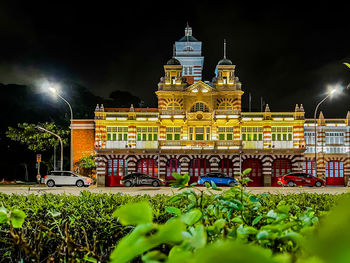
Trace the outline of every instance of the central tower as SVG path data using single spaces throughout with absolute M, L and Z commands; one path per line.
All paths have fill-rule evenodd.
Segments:
M 202 42 L 197 40 L 192 34 L 192 28 L 187 25 L 185 29 L 185 35 L 179 40 L 175 42 L 175 58 L 180 62 L 183 67 L 182 76 L 186 78 L 186 80 L 190 85 L 202 79 L 202 73 L 204 58 L 201 53 L 202 53 Z

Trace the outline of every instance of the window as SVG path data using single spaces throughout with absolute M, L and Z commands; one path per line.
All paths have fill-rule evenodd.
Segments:
M 292 141 L 293 135 L 292 136 L 293 130 L 293 128 L 291 127 L 271 127 L 272 141 Z
M 233 140 L 233 127 L 219 127 L 218 130 L 219 140 Z
M 325 141 L 326 145 L 343 144 L 344 144 L 344 133 L 338 132 L 326 132 L 325 135 Z
M 175 102 L 170 102 L 167 106 L 167 110 L 172 111 L 179 111 L 181 108 L 180 104 L 179 104 Z
M 137 141 L 157 141 L 158 139 L 158 127 L 137 127 Z
M 206 140 L 210 140 L 210 127 L 190 127 L 189 130 L 189 140 L 200 140 L 198 141 Z
M 241 134 L 242 132 L 242 141 L 263 141 L 263 128 L 261 127 L 242 127 Z
M 181 127 L 167 127 L 166 130 L 166 140 L 180 140 L 181 131 Z
M 231 103 L 225 102 L 223 102 L 218 105 L 218 110 L 233 110 L 233 105 Z
M 128 127 L 107 127 L 107 140 L 110 141 L 127 141 L 128 133 Z
M 200 111 L 205 112 L 209 112 L 209 108 L 204 103 L 198 102 L 200 103 L 196 103 L 191 107 L 190 112 L 196 112 Z
M 183 50 L 184 51 L 185 51 L 189 52 L 195 50 L 190 46 L 185 46 Z

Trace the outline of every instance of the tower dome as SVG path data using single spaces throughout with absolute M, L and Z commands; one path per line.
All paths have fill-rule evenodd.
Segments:
M 170 58 L 172 59 L 168 60 L 166 64 L 169 65 L 181 65 L 181 63 L 179 62 L 180 61 L 175 58 Z
M 232 61 L 226 58 L 221 59 L 218 63 L 218 65 L 233 65 Z

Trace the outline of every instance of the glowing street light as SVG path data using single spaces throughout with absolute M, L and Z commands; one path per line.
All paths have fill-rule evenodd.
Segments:
M 317 112 L 318 109 L 321 104 L 331 96 L 339 91 L 338 88 L 339 87 L 329 87 L 329 90 L 327 96 L 318 103 L 315 109 L 314 116 L 314 124 L 315 122 L 314 129 L 314 136 L 315 134 L 314 141 L 315 161 L 315 174 L 317 177 L 317 127 L 318 123 L 316 118 Z
M 56 88 L 49 84 L 48 89 L 52 94 L 56 95 L 60 98 L 69 106 L 70 112 L 70 117 L 71 115 L 70 122 L 72 126 L 73 114 L 72 108 L 70 104 L 65 98 L 61 96 Z M 72 161 L 73 156 L 72 147 L 73 143 L 72 134 L 72 127 L 71 130 L 70 147 L 70 170 L 73 171 L 73 159 Z

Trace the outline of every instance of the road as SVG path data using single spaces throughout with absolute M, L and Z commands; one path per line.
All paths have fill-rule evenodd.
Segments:
M 0 192 L 7 194 L 43 194 L 47 193 L 60 194 L 66 194 L 79 195 L 80 192 L 85 190 L 89 191 L 93 193 L 113 193 L 111 194 L 119 193 L 133 195 L 143 195 L 147 194 L 153 196 L 159 194 L 164 194 L 171 195 L 173 190 L 175 192 L 179 190 L 168 187 L 128 187 L 90 187 L 86 188 L 84 187 L 80 188 L 76 187 L 55 187 L 51 188 L 44 186 L 40 186 L 36 185 L 32 186 L 0 186 Z M 317 193 L 321 194 L 325 193 L 330 194 L 337 194 L 346 193 L 350 192 L 350 187 L 323 187 L 319 188 L 313 187 L 249 187 L 248 191 L 254 194 L 267 193 L 280 194 L 299 193 Z M 197 187 L 201 189 L 206 189 L 203 187 Z M 224 190 L 229 188 L 223 187 Z

